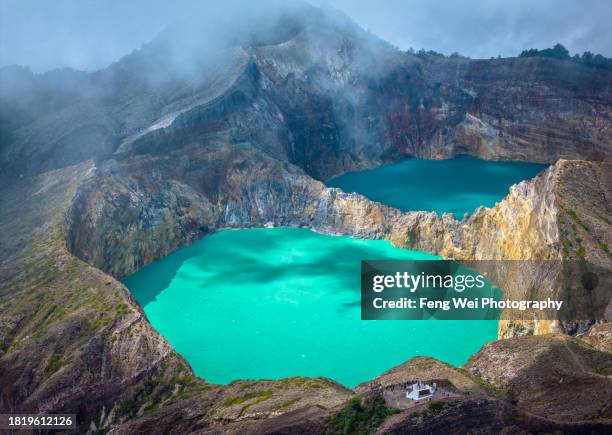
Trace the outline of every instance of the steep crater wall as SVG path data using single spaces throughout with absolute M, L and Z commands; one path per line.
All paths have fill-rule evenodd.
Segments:
M 610 196 L 610 163 L 561 161 L 533 179 L 512 187 L 508 196 L 493 208 L 481 208 L 461 222 L 448 215 L 441 217 L 425 212 L 403 212 L 369 200 L 359 195 L 328 188 L 298 167 L 270 157 L 248 144 L 233 145 L 222 131 L 207 136 L 203 142 L 160 154 L 135 155 L 107 162 L 96 168 L 96 175 L 80 187 L 72 203 L 67 221 L 67 242 L 70 250 L 81 259 L 120 279 L 157 259 L 218 229 L 272 226 L 305 227 L 324 233 L 371 239 L 388 239 L 396 246 L 424 251 L 460 260 L 561 260 L 565 255 L 562 232 L 563 222 L 583 214 L 609 216 L 606 203 L 596 199 L 587 206 L 572 203 L 573 210 L 568 209 L 562 191 L 598 188 L 604 197 Z M 533 282 L 539 274 L 531 273 L 522 279 L 499 275 L 497 284 L 514 297 L 556 294 L 555 285 Z M 603 220 L 599 226 L 593 225 L 593 234 L 586 234 L 581 238 L 585 255 L 602 264 L 609 264 L 610 258 L 602 250 L 609 242 L 609 229 Z M 553 322 L 532 322 L 527 331 L 543 333 L 559 329 Z M 516 332 L 502 321 L 500 336 L 510 336 Z M 586 186 L 589 177 L 598 182 Z

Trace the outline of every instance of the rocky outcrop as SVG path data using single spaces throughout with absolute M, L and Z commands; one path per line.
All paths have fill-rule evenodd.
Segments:
M 375 390 L 388 388 L 395 385 L 408 384 L 417 380 L 430 384 L 433 382 L 442 381 L 447 383 L 459 391 L 477 393 L 481 393 L 483 388 L 474 377 L 460 368 L 454 367 L 429 357 L 414 357 L 408 361 L 384 373 L 372 380 L 361 384 L 356 387 L 356 392 L 364 395 Z
M 70 411 L 80 416 L 79 423 L 88 426 L 91 420 L 100 427 L 114 421 L 121 403 L 130 401 L 152 379 L 168 382 L 175 373 L 178 381 L 187 380 L 188 366 L 152 328 L 126 288 L 109 276 L 77 259 L 66 250 L 63 234 L 63 217 L 77 185 L 92 175 L 92 164 L 86 164 L 53 172 L 2 191 L 2 251 L 4 256 L 0 270 L 0 309 L 2 326 L 0 332 L 0 407 L 7 412 L 25 411 L 46 412 Z M 9 218 L 5 213 L 19 213 L 19 219 Z
M 350 169 L 372 166 L 408 155 L 439 159 L 463 152 L 491 159 L 554 161 L 561 157 L 599 159 L 610 156 L 610 73 L 547 59 L 509 59 L 482 61 L 420 57 L 402 53 L 350 26 L 319 25 L 319 14 L 261 42 L 221 51 L 216 73 L 202 75 L 200 70 L 167 72 L 166 53 L 157 41 L 99 73 L 35 76 L 20 70 L 10 71 L 13 88 L 2 87 L 0 138 L 0 245 L 0 410 L 77 413 L 80 431 L 108 430 L 114 433 L 216 431 L 324 431 L 327 419 L 355 394 L 330 380 L 297 378 L 275 381 L 240 381 L 228 386 L 211 385 L 195 377 L 187 364 L 151 326 L 127 289 L 117 281 L 148 263 L 219 229 L 272 225 L 310 228 L 325 233 L 391 240 L 397 246 L 435 253 L 461 260 L 585 259 L 603 267 L 610 267 L 611 162 L 562 159 L 534 179 L 513 186 L 507 198 L 491 209 L 482 208 L 463 220 L 417 211 L 405 213 L 359 196 L 328 188 L 320 181 Z M 502 423 L 481 428 L 489 431 L 512 426 L 526 431 L 599 430 L 607 423 L 561 423 L 540 420 L 550 414 L 565 420 L 608 418 L 609 386 L 607 365 L 609 341 L 605 323 L 597 324 L 584 339 L 601 351 L 568 338 L 545 336 L 491 344 L 469 362 L 468 372 L 426 359 L 412 361 L 359 388 L 358 394 L 368 394 L 371 386 L 417 377 L 444 378 L 458 390 L 476 393 L 479 399 L 458 401 L 457 412 L 414 419 L 408 415 L 395 416 L 383 431 L 433 430 L 443 423 L 454 429 L 500 415 Z M 566 330 L 567 324 L 534 320 L 526 325 L 501 322 L 500 336 Z M 600 398 L 571 410 L 566 404 L 586 399 L 557 383 L 566 380 L 571 387 L 583 380 Z M 518 280 L 496 276 L 516 298 L 532 287 L 509 283 L 533 283 L 537 276 L 531 269 Z M 492 390 L 521 388 L 517 396 L 500 398 Z M 548 391 L 557 391 L 552 412 L 543 398 Z M 536 291 L 554 296 L 555 287 L 537 286 Z M 547 363 L 556 367 L 560 373 L 540 373 Z M 540 415 L 535 419 L 523 412 L 530 407 Z M 529 385 L 533 373 L 544 380 Z M 580 334 L 583 326 L 569 325 Z M 508 359 L 513 370 L 503 371 Z
M 516 433 L 527 434 L 550 433 L 581 433 L 604 434 L 609 430 L 609 424 L 605 422 L 561 422 L 540 417 L 517 409 L 504 401 L 485 399 L 475 400 L 451 401 L 444 402 L 440 410 L 430 410 L 426 408 L 410 412 L 404 412 L 391 417 L 380 427 L 376 433 L 381 434 L 427 434 L 436 433 L 455 434 L 459 435 L 465 433 L 466 428 L 478 433 Z
M 464 261 L 489 260 L 488 275 L 510 298 L 561 297 L 560 284 L 555 280 L 541 280 L 542 276 L 550 275 L 563 259 L 586 259 L 601 267 L 609 267 L 612 260 L 605 248 L 611 243 L 609 225 L 602 217 L 610 215 L 607 198 L 612 195 L 611 164 L 606 162 L 561 161 L 535 178 L 512 187 L 508 196 L 491 209 L 481 208 L 460 222 L 449 215 L 440 218 L 433 213 L 400 211 L 368 200 L 362 196 L 328 188 L 310 177 L 300 168 L 270 157 L 248 144 L 233 145 L 227 132 L 214 132 L 198 138 L 196 143 L 178 148 L 163 148 L 163 153 L 117 157 L 96 168 L 96 176 L 81 186 L 72 204 L 68 228 L 68 246 L 77 256 L 118 278 L 124 277 L 146 264 L 217 229 L 265 226 L 307 227 L 323 233 L 351 235 L 356 237 L 387 239 L 397 246 L 424 251 Z M 543 333 L 562 331 L 564 327 L 548 318 L 535 318 L 527 322 L 501 321 L 500 336 L 510 336 L 519 333 Z M 499 261 L 531 260 L 513 267 L 499 267 Z M 578 196 L 587 195 L 594 199 L 580 203 L 571 199 L 569 191 Z M 573 231 L 573 250 L 568 250 L 567 231 Z M 482 263 L 474 263 L 474 267 L 487 267 Z
M 91 159 L 106 160 L 116 153 L 147 152 L 173 133 L 177 147 L 197 132 L 227 129 L 233 143 L 247 142 L 271 156 L 295 165 L 320 181 L 349 170 L 374 166 L 406 156 L 443 159 L 461 153 L 497 160 L 523 160 L 554 163 L 558 159 L 601 160 L 612 156 L 610 108 L 612 100 L 612 72 L 569 61 L 541 58 L 519 58 L 475 60 L 416 55 L 400 51 L 364 31 L 345 17 L 342 25 L 325 11 L 305 6 L 288 11 L 275 26 L 245 29 L 245 35 L 236 34 L 231 45 L 221 44 L 214 50 L 198 47 L 198 29 L 194 29 L 188 48 L 171 30 L 106 69 L 92 74 L 61 71 L 37 76 L 26 70 L 11 68 L 1 71 L 0 112 L 7 121 L 0 124 L 0 174 L 7 180 L 48 171 Z M 176 51 L 187 51 L 184 59 L 176 63 Z
M 537 415 L 544 415 L 554 420 L 575 420 L 612 419 L 612 383 L 609 377 L 612 370 L 612 361 L 609 353 L 599 351 L 583 342 L 564 335 L 540 337 L 535 336 L 496 341 L 485 345 L 481 351 L 472 357 L 466 366 L 469 372 L 491 384 L 506 391 L 509 396 L 520 408 Z
M 582 337 L 584 341 L 585 341 L 601 351 L 612 353 L 612 324 L 605 322 L 597 323 L 590 328 L 587 334 Z
M 466 427 L 486 433 L 493 432 L 516 431 L 523 433 L 555 432 L 602 433 L 609 429 L 611 418 L 610 400 L 612 392 L 612 383 L 609 378 L 611 367 L 610 353 L 598 350 L 581 340 L 563 335 L 546 335 L 537 337 L 516 337 L 487 344 L 463 367 L 453 367 L 430 358 L 416 357 L 368 382 L 358 386 L 355 391 L 363 397 L 393 389 L 420 380 L 429 384 L 435 383 L 444 393 L 424 404 L 410 404 L 408 408 L 387 419 L 377 433 L 435 433 L 439 432 L 464 433 Z
M 557 62 L 550 59 L 540 59 L 508 58 L 491 61 L 483 60 L 454 60 L 432 56 L 425 75 L 428 81 L 440 84 L 442 89 L 449 89 L 451 83 L 463 91 L 467 101 L 467 111 L 453 129 L 456 150 L 467 150 L 483 157 L 503 160 L 553 161 L 559 159 L 597 159 L 606 156 L 605 149 L 610 142 L 609 132 L 599 127 L 601 120 L 584 117 L 591 107 L 598 111 L 606 106 L 607 96 L 610 91 L 610 84 L 605 76 L 597 74 L 590 76 L 591 72 L 570 61 Z M 545 155 L 555 154 L 554 160 L 546 160 Z M 553 88 L 556 95 L 549 93 Z
M 516 246 L 501 236 L 476 238 L 506 228 L 514 234 L 537 241 L 531 254 L 524 246 L 515 255 L 562 254 L 553 224 L 559 221 L 560 192 L 577 190 L 583 180 L 593 190 L 592 177 L 607 186 L 608 163 L 560 162 L 536 178 L 513 188 L 508 198 L 494 209 L 482 209 L 462 222 L 424 212 L 405 213 L 335 189 L 329 189 L 297 167 L 267 157 L 248 145 L 232 145 L 218 132 L 205 143 L 161 155 L 138 155 L 115 159 L 97 167 L 92 162 L 43 175 L 3 190 L 2 242 L 3 246 L 1 301 L 2 323 L 0 366 L 3 409 L 39 409 L 56 412 L 78 409 L 79 421 L 107 428 L 129 420 L 129 429 L 174 427 L 215 429 L 219 425 L 239 428 L 253 420 L 282 419 L 285 412 L 300 421 L 301 406 L 322 406 L 308 418 L 321 420 L 353 394 L 329 380 L 308 390 L 309 381 L 240 384 L 225 388 L 208 384 L 194 377 L 188 366 L 151 327 L 129 293 L 115 279 L 72 256 L 71 251 L 93 265 L 120 276 L 206 233 L 221 228 L 265 225 L 306 226 L 322 232 L 388 239 L 401 246 L 456 255 L 509 255 Z M 436 362 L 426 363 L 435 366 L 431 378 L 448 378 L 460 390 L 471 384 L 478 391 L 483 390 L 477 381 L 459 371 Z M 594 241 L 607 237 L 590 220 L 606 212 L 595 196 L 587 211 L 577 207 L 574 211 L 590 230 Z M 599 245 L 584 238 L 585 256 L 601 258 Z M 392 371 L 401 377 L 423 375 L 400 367 Z M 482 363 L 489 371 L 501 366 L 497 359 Z M 606 389 L 603 379 L 592 377 L 593 384 Z M 596 414 L 585 412 L 583 418 L 597 418 Z M 512 352 L 520 355 L 521 343 Z M 214 180 L 206 176 L 216 170 Z M 552 340 L 544 337 L 542 347 Z M 484 371 L 477 377 L 489 379 Z M 189 160 L 182 159 L 189 150 Z
M 112 277 L 74 257 L 66 248 L 64 237 L 66 211 L 80 184 L 90 182 L 96 177 L 92 162 L 59 171 L 55 171 L 0 191 L 3 205 L 1 219 L 2 261 L 0 267 L 0 408 L 4 412 L 76 413 L 80 433 L 92 429 L 108 430 L 128 420 L 135 422 L 125 428 L 128 434 L 131 427 L 159 433 L 167 429 L 190 431 L 196 428 L 219 428 L 231 423 L 241 424 L 273 417 L 306 406 L 316 406 L 322 409 L 337 407 L 353 395 L 351 391 L 328 379 L 293 378 L 277 381 L 241 381 L 226 387 L 209 384 L 194 376 L 189 366 L 151 326 L 128 290 Z

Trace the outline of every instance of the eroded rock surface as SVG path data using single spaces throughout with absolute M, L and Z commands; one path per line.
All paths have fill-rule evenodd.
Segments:
M 498 341 L 485 345 L 481 351 L 472 357 L 466 366 L 469 372 L 491 384 L 507 391 L 512 401 L 517 403 L 519 407 L 531 413 L 544 416 L 554 420 L 587 420 L 612 418 L 612 382 L 609 377 L 612 370 L 612 360 L 609 353 L 600 351 L 581 341 L 562 334 L 549 336 L 530 336 Z
M 356 395 L 368 395 L 367 385 L 353 392 L 329 380 L 296 378 L 276 381 L 240 381 L 228 386 L 212 385 L 194 376 L 188 365 L 152 327 L 120 279 L 151 262 L 218 229 L 271 225 L 308 227 L 324 233 L 386 239 L 399 246 L 466 260 L 579 258 L 610 268 L 611 162 L 600 160 L 610 156 L 611 73 L 551 59 L 509 59 L 482 61 L 415 56 L 395 50 L 351 25 L 336 28 L 312 10 L 276 37 L 222 51 L 217 71 L 152 82 L 149 73 L 164 71 L 164 49 L 154 44 L 95 74 L 59 72 L 38 77 L 17 67 L 0 72 L 16 86 L 2 87 L 0 139 L 0 410 L 77 413 L 80 431 L 109 430 L 114 433 L 189 431 L 317 432 L 326 430 L 328 419 Z M 487 345 L 462 371 L 431 360 L 412 361 L 371 382 L 384 383 L 416 376 L 447 379 L 458 391 L 473 391 L 479 398 L 458 401 L 441 414 L 392 416 L 381 432 L 423 431 L 461 427 L 503 416 L 489 431 L 512 426 L 524 431 L 601 430 L 609 424 L 609 348 L 607 324 L 597 324 L 585 337 L 585 343 L 557 336 L 514 338 Z M 513 186 L 507 198 L 491 209 L 482 208 L 464 220 L 417 211 L 404 213 L 357 195 L 328 188 L 320 181 L 348 170 L 373 166 L 405 156 L 440 158 L 464 152 L 485 158 L 558 162 L 534 179 Z M 565 330 L 564 324 L 535 321 L 526 328 L 501 322 L 500 336 Z M 496 390 L 521 388 L 514 397 Z M 557 367 L 554 373 L 541 372 L 546 363 Z M 543 421 L 549 415 L 574 423 Z M 504 290 L 520 297 L 520 286 Z M 596 390 L 597 400 L 583 396 Z

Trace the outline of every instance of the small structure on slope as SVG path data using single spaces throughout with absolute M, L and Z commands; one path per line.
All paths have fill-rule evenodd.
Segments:
M 435 393 L 437 388 L 436 382 L 431 386 L 426 384 L 419 380 L 416 381 L 416 382 L 408 386 L 406 393 L 406 398 L 416 401 L 418 401 L 432 397 Z

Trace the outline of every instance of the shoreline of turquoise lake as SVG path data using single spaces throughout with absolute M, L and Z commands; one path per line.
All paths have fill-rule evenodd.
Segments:
M 454 365 L 461 365 L 485 343 L 496 338 L 498 322 L 489 320 L 473 321 L 360 321 L 360 263 L 362 259 L 427 259 L 440 258 L 425 253 L 400 249 L 383 240 L 364 240 L 341 236 L 323 235 L 306 229 L 288 228 L 267 229 L 222 230 L 151 264 L 124 280 L 144 310 L 152 324 L 190 364 L 197 375 L 213 383 L 226 384 L 237 379 L 276 379 L 294 376 L 325 376 L 351 387 L 368 380 L 414 356 L 431 356 Z
M 506 196 L 511 185 L 533 177 L 550 165 L 527 162 L 499 162 L 483 160 L 465 156 L 459 156 L 453 159 L 443 160 L 426 160 L 409 158 L 390 164 L 362 171 L 349 172 L 331 179 L 325 183 L 330 187 L 336 187 L 348 192 L 359 193 L 372 200 L 406 211 L 434 211 L 439 215 L 446 213 L 453 213 L 457 219 L 462 219 L 465 213 L 473 213 L 479 206 L 492 207 Z

